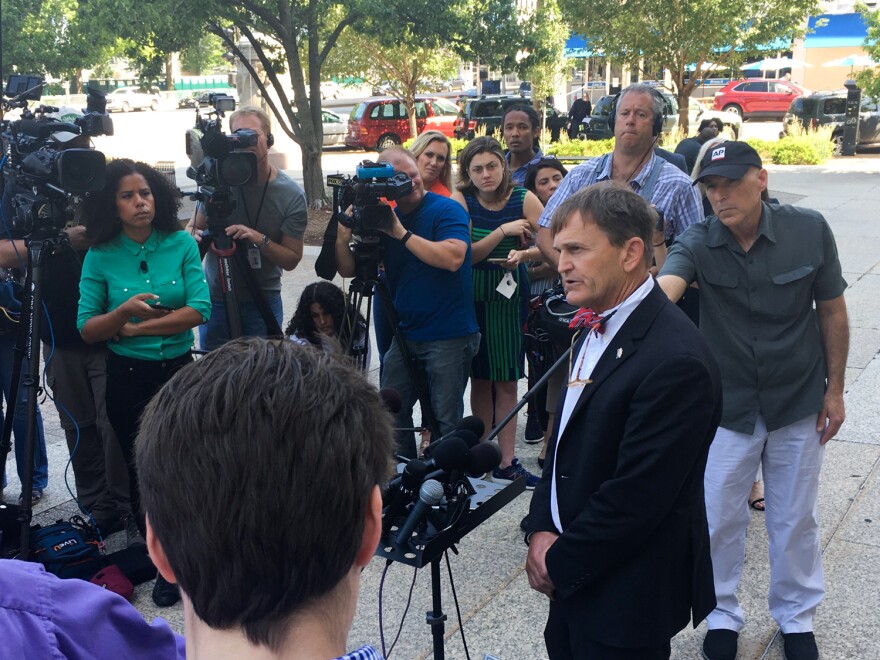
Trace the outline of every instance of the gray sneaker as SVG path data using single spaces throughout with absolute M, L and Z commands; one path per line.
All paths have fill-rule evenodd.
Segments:
M 146 542 L 137 525 L 133 514 L 129 514 L 124 517 L 124 527 L 126 535 L 127 548 L 139 548 L 146 549 Z

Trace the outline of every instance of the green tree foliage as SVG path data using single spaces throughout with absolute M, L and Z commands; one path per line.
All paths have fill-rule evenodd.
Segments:
M 3 4 L 3 54 L 2 73 L 4 77 L 13 72 L 51 75 L 73 81 L 78 84 L 82 70 L 108 62 L 115 53 L 117 46 L 116 36 L 92 4 L 71 0 L 8 0 Z
M 415 97 L 417 93 L 436 92 L 436 83 L 454 75 L 458 58 L 449 51 L 441 48 L 428 48 L 414 44 L 418 39 L 401 40 L 395 44 L 385 47 L 373 37 L 350 29 L 341 38 L 325 64 L 322 73 L 323 77 L 361 77 L 367 84 L 375 85 L 387 82 L 390 94 L 402 100 L 408 108 L 411 134 L 416 135 Z
M 518 71 L 521 78 L 531 82 L 533 103 L 542 115 L 542 122 L 546 127 L 546 105 L 542 101 L 552 95 L 565 66 L 563 51 L 565 41 L 570 32 L 563 20 L 556 0 L 539 0 L 535 14 L 523 21 L 524 32 L 523 51 L 525 55 L 518 63 Z
M 193 43 L 187 46 L 181 53 L 181 67 L 183 72 L 195 75 L 204 75 L 228 69 L 229 65 L 223 56 L 226 50 L 220 38 L 213 34 L 204 34 Z
M 580 0 L 560 0 L 560 5 L 574 31 L 587 36 L 592 49 L 602 51 L 606 56 L 624 61 L 637 69 L 640 58 L 646 58 L 670 70 L 680 108 L 680 124 L 687 131 L 687 111 L 690 94 L 698 84 L 713 74 L 706 68 L 706 63 L 736 67 L 748 56 L 758 54 L 760 47 L 779 39 L 789 41 L 805 33 L 807 17 L 818 12 L 817 0 L 694 0 L 594 0 L 586 4 Z M 687 66 L 696 64 L 696 71 L 688 72 Z
M 863 47 L 867 54 L 876 62 L 880 62 L 880 10 L 871 11 L 867 6 L 860 4 L 855 8 L 863 17 L 867 25 L 868 31 Z M 880 97 L 880 67 L 875 66 L 858 73 L 856 77 L 857 82 L 863 89 L 865 94 L 875 97 Z

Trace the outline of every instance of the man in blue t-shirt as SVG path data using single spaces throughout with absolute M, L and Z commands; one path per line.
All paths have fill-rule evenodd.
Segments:
M 399 328 L 410 354 L 416 359 L 424 373 L 428 387 L 431 407 L 440 433 L 449 433 L 463 416 L 463 396 L 473 356 L 477 351 L 480 338 L 473 305 L 470 248 L 469 218 L 463 208 L 447 198 L 425 191 L 413 156 L 400 146 L 384 150 L 379 159 L 413 179 L 413 191 L 396 202 L 395 214 L 389 227 L 383 230 L 382 242 L 386 277 L 393 305 L 399 318 Z M 393 388 L 401 394 L 402 406 L 397 418 L 398 428 L 413 428 L 412 411 L 417 398 L 417 390 L 395 339 L 384 358 L 381 382 L 382 388 Z M 338 272 L 344 277 L 354 277 L 355 261 L 350 248 L 353 232 L 340 224 L 335 247 Z M 400 455 L 415 458 L 417 454 L 411 433 L 398 438 Z

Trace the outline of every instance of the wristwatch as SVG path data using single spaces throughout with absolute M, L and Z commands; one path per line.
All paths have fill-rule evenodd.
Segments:
M 270 240 L 267 234 L 263 234 L 261 241 L 257 243 L 252 244 L 257 248 L 261 250 L 268 246 L 270 242 Z

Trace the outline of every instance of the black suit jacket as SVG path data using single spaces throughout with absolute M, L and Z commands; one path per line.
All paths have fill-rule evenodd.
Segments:
M 601 357 L 562 434 L 550 443 L 544 474 L 534 493 L 528 519 L 530 531 L 556 531 L 550 514 L 551 475 L 555 469 L 559 512 L 564 531 L 545 555 L 548 572 L 567 617 L 573 617 L 574 629 L 601 643 L 621 647 L 647 647 L 666 642 L 692 620 L 696 626 L 715 606 L 703 483 L 708 450 L 721 416 L 720 372 L 710 351 L 695 325 L 655 286 L 628 318 Z

